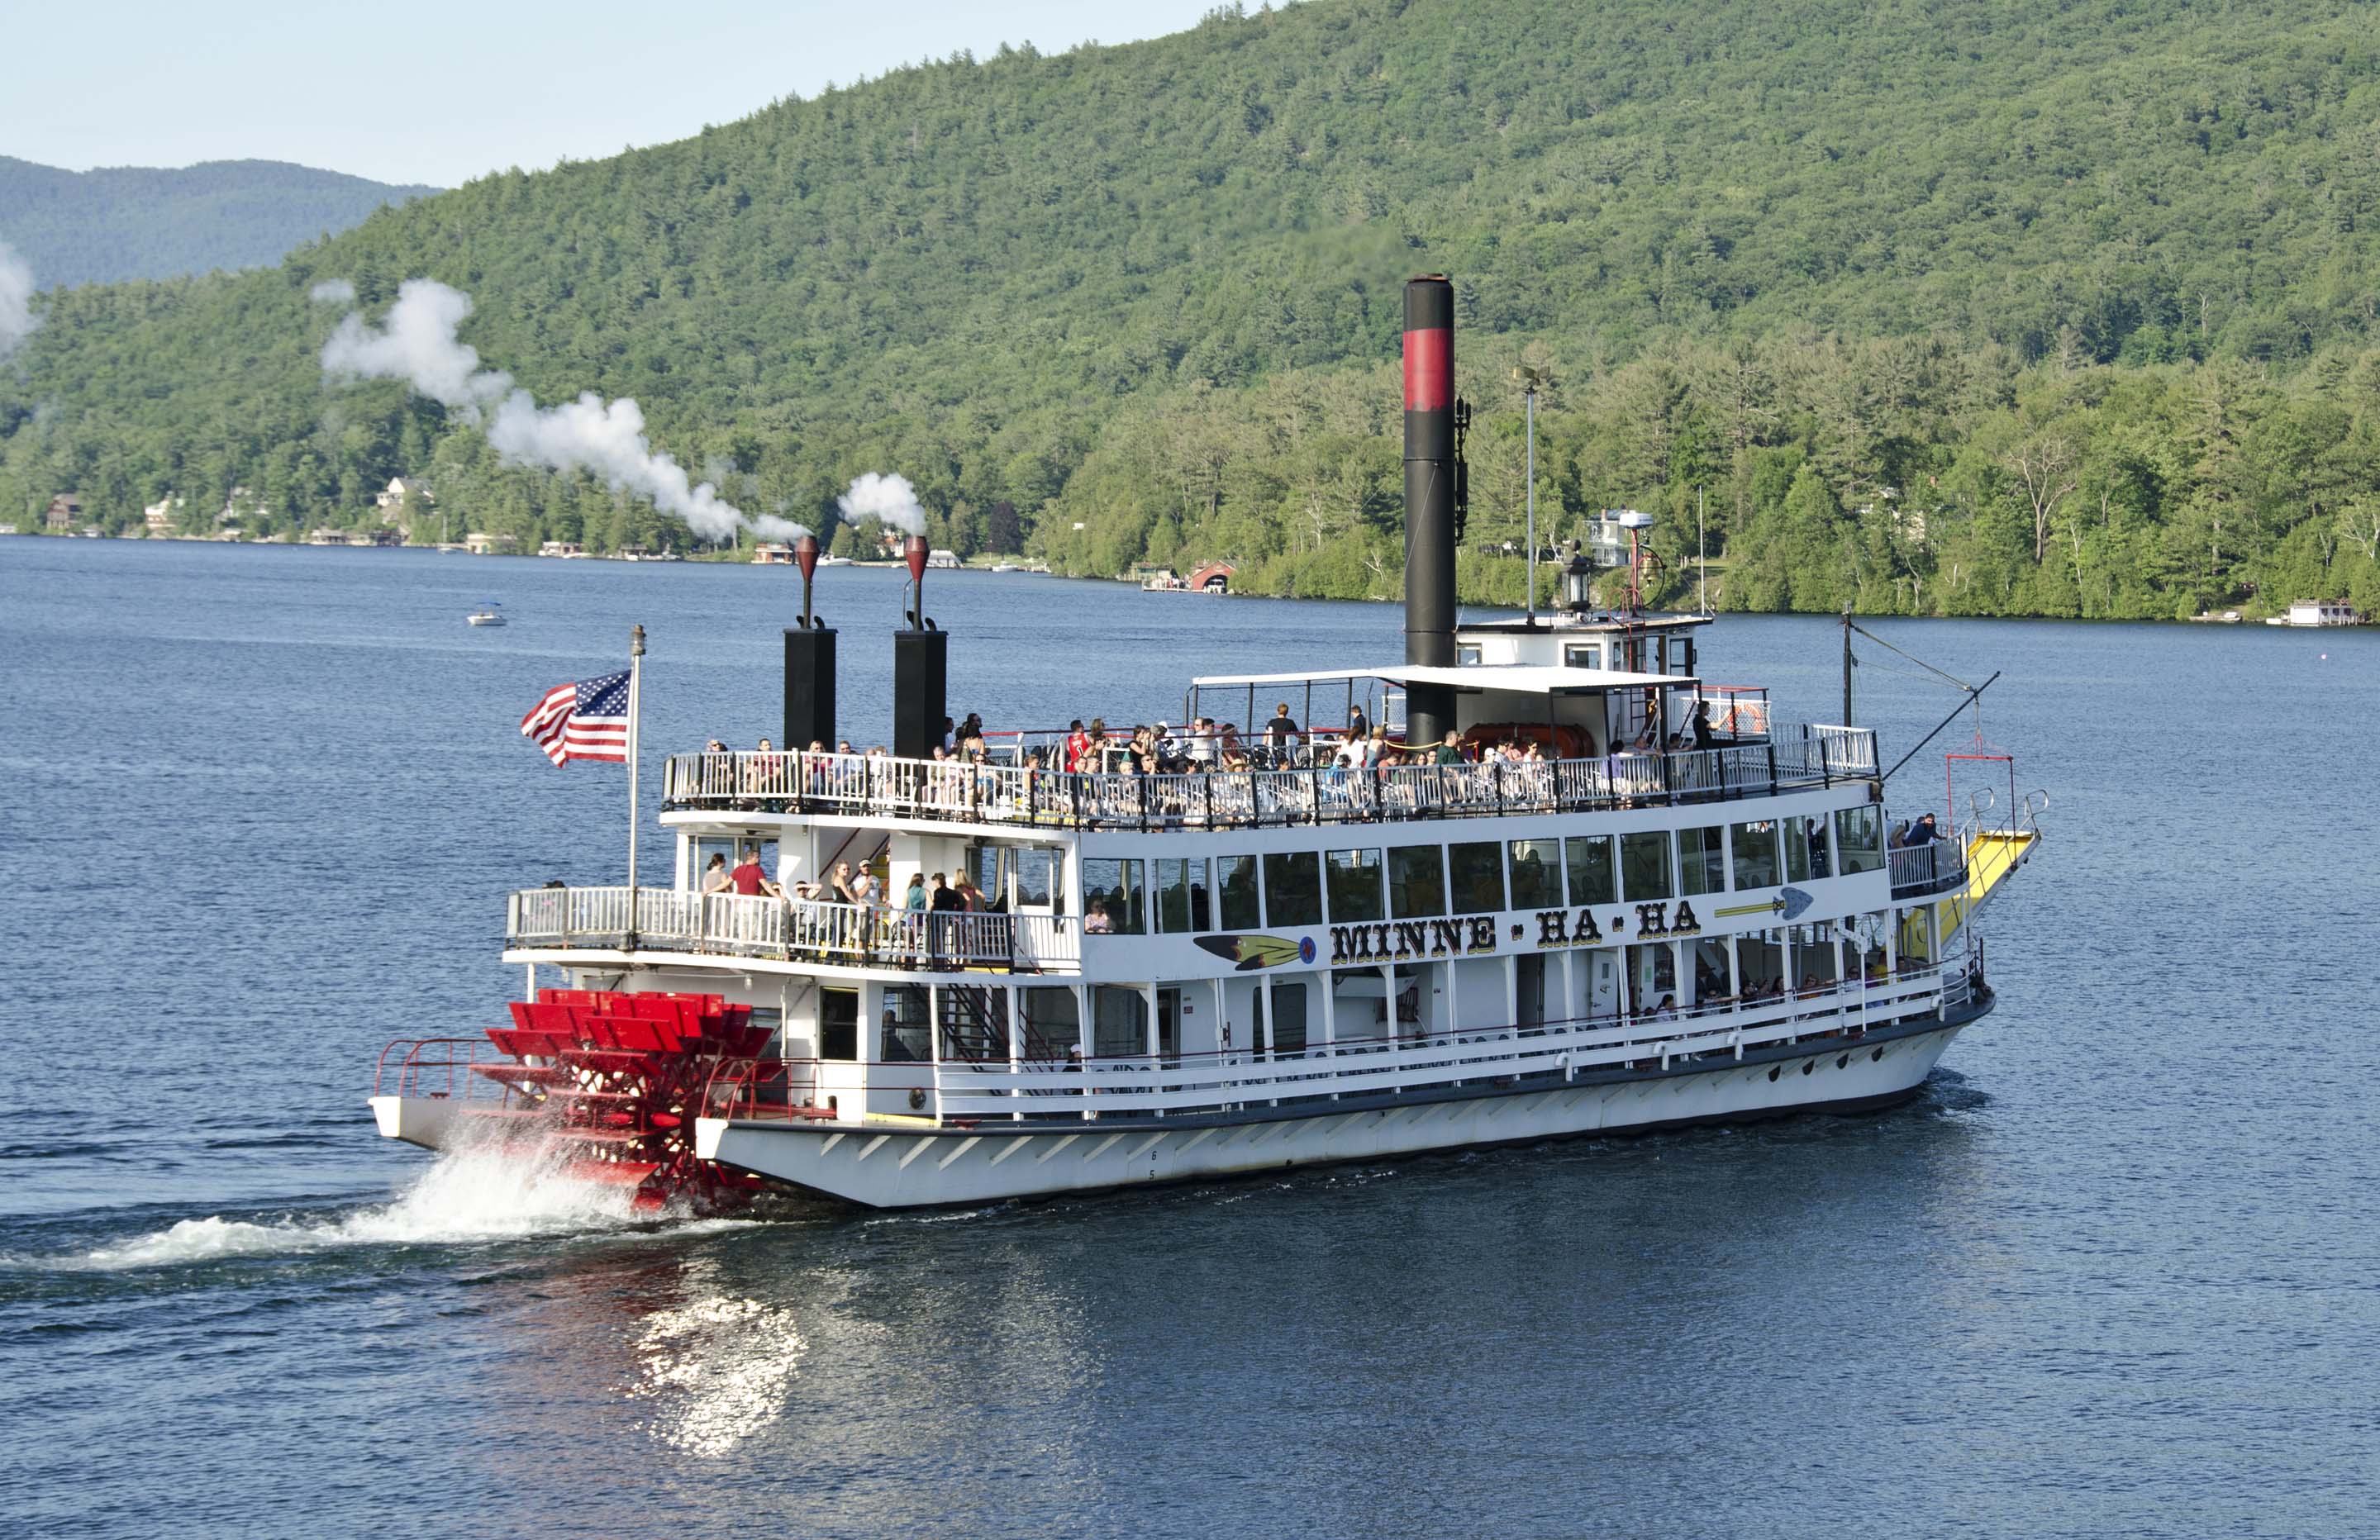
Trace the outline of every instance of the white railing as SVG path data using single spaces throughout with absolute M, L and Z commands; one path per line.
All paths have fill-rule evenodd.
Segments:
M 636 949 L 823 961 L 905 969 L 973 967 L 1058 973 L 1080 971 L 1080 922 L 1064 916 L 931 913 L 666 889 L 638 890 L 632 926 L 627 889 L 614 888 L 542 888 L 515 892 L 508 899 L 506 944 L 519 948 L 623 948 L 633 931 Z
M 1086 1060 L 1078 1070 L 1052 1063 L 942 1062 L 932 1067 L 941 1119 L 1106 1118 L 1224 1111 L 1291 1098 L 1352 1096 L 1511 1081 L 1627 1067 L 1668 1067 L 1680 1058 L 1740 1057 L 1749 1049 L 1813 1038 L 1857 1034 L 1964 1002 L 1968 988 L 1963 963 L 1949 968 L 1913 968 L 1892 979 L 1855 980 L 1783 994 L 1761 1003 L 1715 1005 L 1680 1015 L 1592 1018 L 1536 1026 L 1485 1028 L 1415 1039 L 1369 1038 L 1283 1051 L 1238 1050 L 1195 1055 L 1110 1057 Z
M 1963 851 L 1958 844 L 1938 838 L 1922 845 L 1890 849 L 1888 853 L 1891 887 L 1895 897 L 1913 896 L 1941 891 L 1964 882 L 1967 874 Z
M 1664 753 L 1627 753 L 1581 759 L 1344 769 L 1330 767 L 1151 775 L 1081 774 L 1012 766 L 834 754 L 731 753 L 674 756 L 666 766 L 665 805 L 673 808 L 847 814 L 1075 828 L 1166 829 L 1410 819 L 1538 811 L 1575 811 L 1737 797 L 1875 775 L 1875 734 L 1866 729 L 1780 723 L 1765 742 Z

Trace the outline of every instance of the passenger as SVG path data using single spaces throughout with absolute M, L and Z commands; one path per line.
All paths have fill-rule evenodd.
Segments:
M 1264 734 L 1268 746 L 1277 754 L 1283 753 L 1296 746 L 1300 738 L 1297 723 L 1291 716 L 1288 703 L 1284 701 L 1278 704 L 1274 715 L 1266 723 Z
M 730 883 L 735 892 L 745 896 L 782 896 L 782 890 L 767 877 L 757 848 L 748 847 L 744 851 L 738 865 L 728 873 Z
M 711 855 L 705 868 L 700 891 L 706 894 L 728 891 L 732 885 L 724 854 L 717 853 Z
M 1371 732 L 1371 725 L 1361 706 L 1351 703 L 1348 713 L 1347 735 L 1350 742 L 1359 741 L 1368 737 Z
M 1912 828 L 1911 820 L 1903 819 L 1894 827 L 1888 836 L 1888 849 L 1900 849 L 1908 844 Z
M 948 752 L 955 751 L 957 745 L 956 723 L 953 718 L 946 716 L 942 719 L 940 739 L 938 746 Z
M 1677 1015 L 1673 995 L 1664 994 L 1650 1015 L 1652 1020 L 1674 1020 Z
M 970 876 L 963 875 L 955 887 L 964 912 L 976 913 L 984 912 L 987 908 L 986 900 L 981 891 L 974 884 Z
M 1464 764 L 1464 755 L 1460 746 L 1457 732 L 1450 728 L 1443 735 L 1433 755 L 1431 762 L 1441 767 Z
M 1933 816 L 1930 812 L 1922 816 L 1915 826 L 1911 831 L 1907 843 L 1912 847 L 1932 844 L 1937 837 L 1937 824 Z
M 1193 720 L 1184 755 L 1193 771 L 1206 771 L 1213 768 L 1218 756 L 1212 719 L 1201 716 Z
M 850 879 L 846 890 L 853 903 L 863 906 L 874 905 L 880 901 L 880 885 L 868 867 L 862 867 L 856 874 Z M 839 871 L 848 867 L 838 867 Z
M 1069 722 L 1068 734 L 1063 743 L 1063 769 L 1068 773 L 1078 773 L 1082 768 L 1083 758 L 1089 752 L 1090 739 L 1080 718 Z
M 1695 703 L 1691 723 L 1693 745 L 1698 751 L 1715 746 L 1716 737 L 1708 719 L 1708 701 L 1699 701 Z
M 840 862 L 835 867 L 829 883 L 827 896 L 831 902 L 856 903 L 860 902 L 852 892 L 852 870 L 849 862 Z

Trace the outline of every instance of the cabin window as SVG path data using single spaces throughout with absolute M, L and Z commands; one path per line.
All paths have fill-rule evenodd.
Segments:
M 1358 849 L 1328 852 L 1326 860 L 1329 914 L 1332 924 L 1381 920 L 1385 916 L 1381 851 Z
M 1016 907 L 1061 915 L 1065 912 L 1062 882 L 1059 879 L 1060 851 L 1045 847 L 1026 847 L 1014 851 L 1013 865 Z
M 1563 842 L 1568 876 L 1569 903 L 1573 906 L 1616 903 L 1617 894 L 1611 839 L 1609 835 L 1570 838 Z
M 1796 819 L 1780 819 L 1784 851 L 1784 880 L 1791 882 L 1808 881 L 1812 876 L 1809 830 L 1804 820 Z
M 1504 910 L 1503 854 L 1500 844 L 1493 843 L 1463 843 L 1448 846 L 1448 867 L 1454 914 L 1476 914 Z
M 1625 900 L 1632 903 L 1669 898 L 1672 891 L 1670 867 L 1670 840 L 1666 831 L 1649 831 L 1621 835 L 1622 880 Z
M 1683 828 L 1678 831 L 1680 892 L 1688 896 L 1724 891 L 1726 874 L 1720 826 Z
M 1777 886 L 1780 880 L 1778 854 L 1778 832 L 1775 819 L 1734 824 L 1730 831 L 1732 847 L 1735 887 L 1741 891 Z M 1806 847 L 1803 854 L 1806 866 Z
M 1836 812 L 1836 844 L 1841 875 L 1879 869 L 1884 864 L 1880 814 L 1876 807 L 1869 806 L 1840 809 Z
M 1220 928 L 1228 930 L 1254 930 L 1262 928 L 1256 857 L 1250 855 L 1217 857 Z
M 1310 851 L 1265 855 L 1263 859 L 1268 926 L 1274 927 L 1318 925 L 1323 922 L 1318 855 Z
M 885 988 L 883 996 L 881 1059 L 886 1062 L 929 1061 L 932 1052 L 928 989 L 923 986 L 906 985 Z
M 1515 909 L 1544 909 L 1560 907 L 1563 904 L 1560 843 L 1555 840 L 1512 841 L 1509 847 L 1509 868 L 1511 906 Z
M 1140 988 L 1120 986 L 1098 986 L 1094 988 L 1094 1056 L 1102 1058 L 1144 1056 L 1148 1051 L 1148 1002 Z
M 1081 1045 L 1080 1013 L 1075 991 L 1071 988 L 1026 988 L 1017 991 L 1026 1035 L 1026 1052 L 1032 1057 L 1062 1060 L 1069 1049 Z
M 1204 858 L 1180 859 L 1162 858 L 1155 861 L 1157 928 L 1161 932 L 1177 934 L 1208 930 L 1208 861 Z
M 1566 643 L 1563 649 L 1563 661 L 1566 667 L 1586 669 L 1600 669 L 1602 665 L 1603 646 L 1599 642 Z
M 1086 933 L 1145 934 L 1143 862 L 1136 860 L 1088 858 L 1081 862 Z
M 1439 845 L 1395 847 L 1387 850 L 1390 919 L 1427 918 L 1446 915 L 1442 854 Z
M 854 1061 L 860 1058 L 858 1043 L 859 995 L 856 989 L 824 988 L 820 992 L 818 1056 L 821 1061 Z
M 1457 665 L 1464 667 L 1479 666 L 1481 662 L 1482 655 L 1480 647 L 1475 644 L 1459 644 L 1457 649 Z
M 1741 989 L 1745 1003 L 1754 1004 L 1782 992 L 1784 959 L 1779 942 L 1780 931 L 1755 931 L 1743 933 L 1737 938 L 1736 948 Z
M 1306 986 L 1302 982 L 1274 983 L 1270 989 L 1270 1048 L 1277 1052 L 1303 1051 L 1307 1042 Z

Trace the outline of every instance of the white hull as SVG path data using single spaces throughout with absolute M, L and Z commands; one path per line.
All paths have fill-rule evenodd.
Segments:
M 1143 1121 L 1012 1133 L 997 1122 L 964 1128 L 817 1124 L 699 1119 L 697 1151 L 710 1159 L 871 1207 L 903 1207 L 968 1203 L 1161 1182 L 1590 1134 L 1632 1132 L 1685 1123 L 1739 1120 L 1820 1108 L 1879 1105 L 1916 1090 L 1964 1023 L 1886 1040 L 1805 1042 L 1782 1056 L 1614 1082 L 1255 1122 L 1156 1128 Z

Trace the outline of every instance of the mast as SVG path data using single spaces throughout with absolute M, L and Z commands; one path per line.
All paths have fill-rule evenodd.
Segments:
M 628 718 L 626 748 L 629 803 L 627 860 L 628 918 L 624 950 L 633 951 L 637 946 L 638 911 L 638 833 L 640 685 L 641 661 L 646 649 L 645 630 L 639 624 L 632 627 L 631 661 L 628 697 Z
M 1852 725 L 1852 676 L 1853 660 L 1852 649 L 1852 616 L 1851 609 L 1847 606 L 1841 613 L 1841 644 L 1842 709 L 1841 725 L 1848 727 Z

